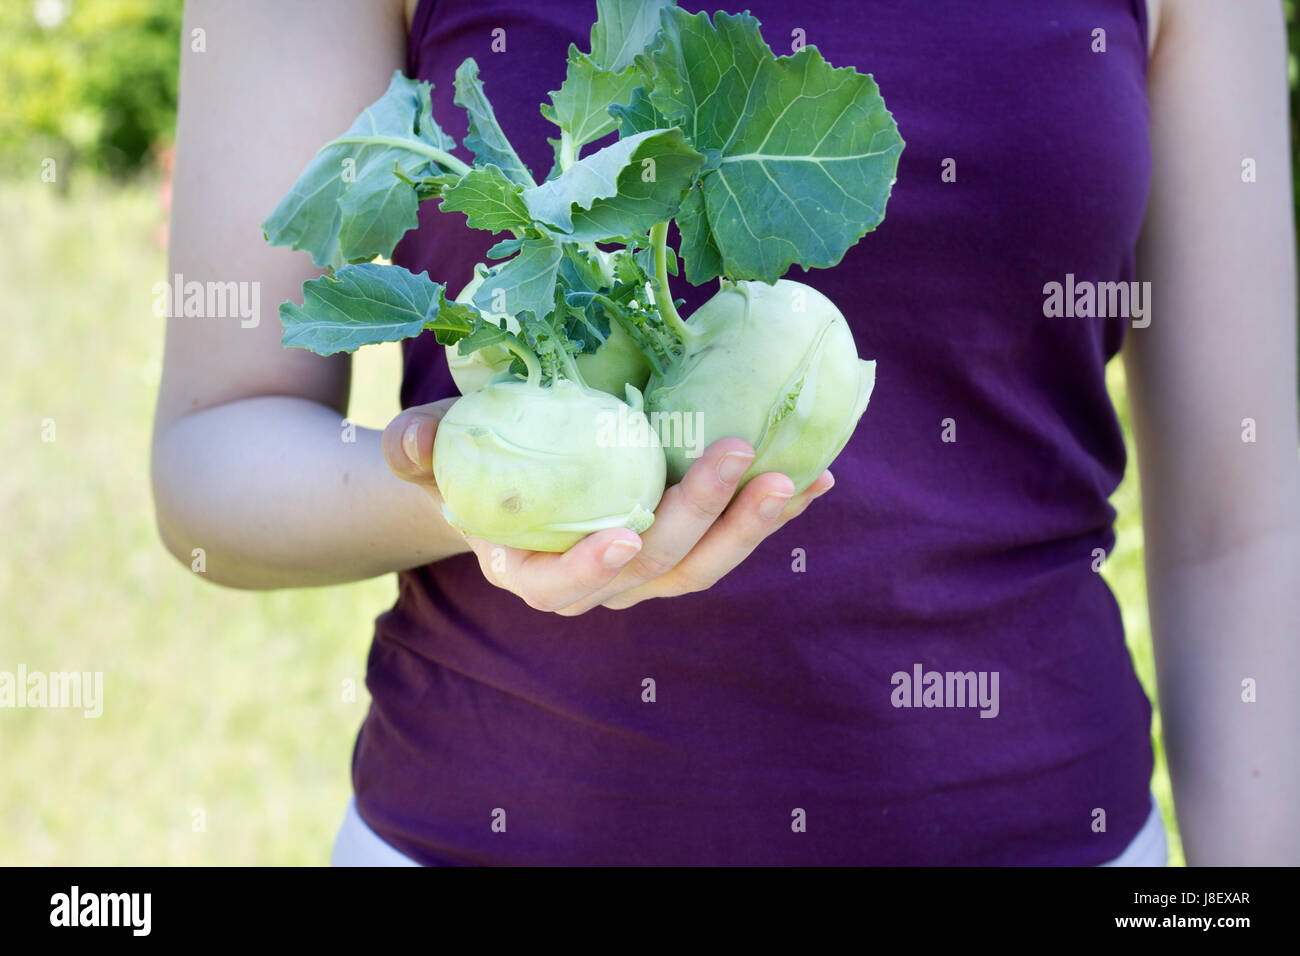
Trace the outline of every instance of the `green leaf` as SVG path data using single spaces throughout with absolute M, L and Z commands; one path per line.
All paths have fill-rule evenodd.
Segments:
M 581 53 L 575 44 L 569 48 L 566 78 L 560 89 L 550 93 L 551 103 L 542 105 L 542 114 L 567 133 L 575 154 L 580 147 L 615 131 L 615 121 L 609 110 L 612 105 L 628 102 L 634 90 L 641 86 L 644 79 L 634 60 L 653 39 L 660 29 L 660 11 L 672 5 L 673 0 L 597 0 L 597 21 L 591 29 L 591 53 Z M 644 128 L 663 128 L 670 124 Z
M 621 137 L 651 130 L 667 128 L 673 125 L 665 116 L 656 109 L 650 100 L 648 89 L 639 86 L 632 94 L 629 103 L 610 106 L 610 113 L 616 120 Z
M 468 57 L 455 72 L 455 104 L 464 108 L 468 112 L 469 128 L 464 144 L 475 156 L 477 165 L 491 164 L 498 167 L 510 181 L 527 187 L 535 184 L 532 175 L 517 154 L 499 125 L 478 74 L 477 63 Z
M 544 181 L 548 181 L 557 177 L 562 171 L 563 138 L 547 138 L 547 143 L 552 147 L 553 155 L 552 165 Z M 549 104 L 542 104 L 541 110 L 544 117 L 550 119 L 548 112 L 551 108 Z
M 557 286 L 554 321 L 555 326 L 563 329 L 566 337 L 574 345 L 573 354 L 594 353 L 606 342 L 611 332 L 609 316 L 598 309 L 587 309 L 583 294 L 590 295 L 585 291 L 574 293 Z
M 390 255 L 403 234 L 417 225 L 416 210 L 424 188 L 421 183 L 447 173 L 447 163 L 462 165 L 449 154 L 456 144 L 431 118 L 430 84 L 409 79 L 395 71 L 387 92 L 356 119 L 348 131 L 321 149 L 262 226 L 268 242 L 309 252 L 317 265 L 340 268 L 346 263 Z
M 532 221 L 528 209 L 520 195 L 523 187 L 509 180 L 495 164 L 476 167 L 459 180 L 457 184 L 444 192 L 440 208 L 443 212 L 465 212 L 468 224 L 472 228 L 498 232 L 526 226 Z
M 522 192 L 533 219 L 561 232 L 568 241 L 595 241 L 642 232 L 674 215 L 685 192 L 699 172 L 704 157 L 689 146 L 678 129 L 650 131 L 622 139 L 577 162 L 557 178 Z
M 394 174 L 400 166 L 388 175 L 362 175 L 342 196 L 338 203 L 341 220 L 338 241 L 343 258 L 349 261 L 367 261 L 379 255 L 388 256 L 404 233 L 418 225 L 417 212 L 420 192 Z
M 651 245 L 647 245 L 632 252 L 632 257 L 638 267 L 647 277 L 653 274 L 655 269 L 654 262 L 655 248 Z M 677 256 L 671 246 L 665 246 L 665 260 L 666 270 L 669 275 L 676 276 L 678 272 L 678 263 Z M 691 200 L 689 195 L 687 201 Z
M 603 69 L 618 72 L 633 64 L 635 59 L 660 30 L 660 11 L 673 6 L 674 0 L 597 0 L 598 15 L 591 34 L 591 59 Z
M 511 238 L 500 241 L 487 250 L 486 257 L 490 259 L 502 259 L 512 255 L 519 251 L 525 240 L 521 238 Z
M 395 175 L 416 189 L 418 199 L 421 203 L 428 199 L 437 197 L 460 181 L 461 177 L 455 174 L 440 174 L 432 176 L 427 176 L 419 180 L 413 180 L 396 170 Z
M 636 252 L 616 256 L 614 262 L 614 272 L 616 281 L 624 285 L 634 286 L 640 290 L 649 279 L 650 275 L 653 271 L 653 249 L 648 246 Z M 650 255 L 644 255 L 648 251 Z
M 305 282 L 303 306 L 287 301 L 279 309 L 284 330 L 282 340 L 284 347 L 306 348 L 320 355 L 354 351 L 363 345 L 402 340 L 432 328 L 445 345 L 457 340 L 483 321 L 476 308 L 446 300 L 444 286 L 430 280 L 426 273 L 414 274 L 399 266 L 368 263 L 346 266 L 336 273 Z
M 680 253 L 685 262 L 686 277 L 693 285 L 699 285 L 722 274 L 723 266 L 721 256 L 709 227 L 702 188 L 692 188 L 681 205 L 676 221 L 680 235 Z
M 434 332 L 440 344 L 447 345 L 459 343 L 459 351 L 461 355 L 466 355 L 480 349 L 500 344 L 515 337 L 506 329 L 504 321 L 499 325 L 486 320 L 478 323 L 468 335 L 451 337 L 455 333 Z
M 493 269 L 474 295 L 474 304 L 487 314 L 503 313 L 517 316 L 526 311 L 542 319 L 553 311 L 557 270 L 563 253 L 560 243 L 544 239 L 523 241 L 518 255 Z
M 832 68 L 811 45 L 790 56 L 776 58 L 760 37 L 758 21 L 748 15 L 691 15 L 675 8 L 664 12 L 661 37 L 646 55 L 645 66 L 654 79 L 649 100 L 670 122 L 680 126 L 693 146 L 707 157 L 702 182 L 703 210 L 690 202 L 684 207 L 683 250 L 689 280 L 697 284 L 719 275 L 774 282 L 795 263 L 809 269 L 835 266 L 851 246 L 882 221 L 904 144 L 872 78 L 851 68 Z
M 563 247 L 563 256 L 558 272 L 560 279 L 569 290 L 583 289 L 593 291 L 599 290 L 607 284 L 602 268 L 591 253 L 575 244 L 565 243 Z
M 614 131 L 617 123 L 608 110 L 611 105 L 627 101 L 644 80 L 635 66 L 629 66 L 617 73 L 599 68 L 590 57 L 571 45 L 566 78 L 560 89 L 550 92 L 551 103 L 542 107 L 543 116 L 569 133 L 574 150 Z
M 721 155 L 747 117 L 758 78 L 764 65 L 776 60 L 759 33 L 757 19 L 747 14 L 736 16 L 719 12 L 711 23 L 706 13 L 692 15 L 674 7 L 664 13 L 662 34 L 647 54 L 646 71 L 652 75 L 650 102 L 673 125 L 680 126 L 690 142 L 707 157 L 706 168 L 712 170 L 718 167 Z M 806 121 L 806 115 L 791 118 Z

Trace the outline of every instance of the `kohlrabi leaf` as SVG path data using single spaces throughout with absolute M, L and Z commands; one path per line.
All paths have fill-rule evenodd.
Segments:
M 595 301 L 593 292 L 581 290 L 564 293 L 564 305 L 570 330 L 569 335 L 581 343 L 583 352 L 594 353 L 608 339 L 611 332 L 611 315 Z
M 435 331 L 435 336 L 442 345 L 459 344 L 459 353 L 463 356 L 483 348 L 499 344 L 513 337 L 502 325 L 495 324 L 490 321 L 482 321 L 474 326 L 473 331 L 466 335 L 461 336 L 446 332 Z
M 654 272 L 654 262 L 655 248 L 651 244 L 635 250 L 631 257 L 637 266 L 647 277 Z M 666 270 L 669 275 L 676 276 L 678 272 L 677 257 L 671 245 L 664 248 Z
M 685 192 L 699 172 L 704 157 L 689 146 L 678 129 L 650 131 L 626 137 L 578 161 L 555 179 L 522 192 L 533 219 L 559 232 L 567 241 L 595 241 L 643 232 L 674 215 Z
M 721 256 L 709 226 L 702 188 L 692 188 L 682 203 L 676 218 L 680 239 L 680 253 L 686 264 L 687 277 L 694 284 L 700 284 L 723 273 L 723 267 Z
M 468 114 L 469 128 L 463 144 L 474 153 L 477 165 L 496 165 L 509 180 L 525 187 L 535 185 L 532 175 L 517 154 L 499 124 L 479 78 L 477 63 L 468 57 L 455 72 L 455 104 L 464 108 Z
M 706 158 L 702 181 L 703 211 L 688 205 L 682 231 L 693 235 L 682 249 L 690 282 L 698 284 L 718 276 L 776 282 L 792 264 L 821 269 L 837 264 L 848 249 L 882 221 L 904 144 L 872 78 L 851 68 L 832 68 L 812 45 L 791 56 L 776 58 L 760 37 L 758 21 L 746 14 L 691 15 L 674 8 L 663 12 L 661 35 L 640 62 L 653 79 L 649 100 Z M 718 255 L 714 258 L 701 230 L 705 228 Z
M 447 189 L 455 185 L 461 178 L 459 174 L 440 173 L 436 175 L 424 177 L 418 180 L 412 180 L 399 170 L 395 170 L 395 175 L 400 179 L 416 189 L 418 200 L 422 202 L 430 198 L 437 198 Z
M 503 239 L 487 250 L 486 257 L 490 259 L 501 259 L 506 258 L 519 251 L 525 239 L 520 238 Z
M 554 317 L 559 319 L 565 332 L 566 337 L 574 344 L 574 354 L 593 353 L 599 349 L 609 337 L 611 329 L 609 316 L 598 310 L 587 310 L 580 299 L 569 300 L 571 293 L 557 287 L 557 292 Z
M 401 340 L 431 329 L 438 333 L 439 341 L 448 344 L 457 340 L 483 321 L 477 308 L 447 300 L 443 286 L 430 280 L 426 273 L 414 274 L 399 266 L 368 263 L 345 266 L 333 275 L 323 276 L 303 284 L 304 305 L 286 302 L 280 306 L 284 347 L 305 348 L 322 355 L 354 351 L 364 345 Z
M 628 103 L 610 106 L 610 113 L 616 120 L 621 136 L 629 136 L 636 133 L 665 128 L 673 125 L 666 117 L 655 108 L 649 97 L 649 90 L 639 85 L 633 92 Z
M 636 58 L 660 29 L 660 11 L 672 6 L 675 0 L 597 0 L 597 20 L 592 29 L 591 40 L 591 59 L 603 69 L 618 72 L 633 64 Z
M 567 134 L 575 156 L 578 148 L 615 130 L 615 120 L 608 110 L 611 105 L 627 101 L 644 80 L 635 66 L 629 66 L 617 73 L 599 68 L 588 55 L 580 52 L 571 44 L 566 78 L 560 89 L 550 92 L 551 103 L 542 105 L 543 116 L 560 127 Z
M 580 147 L 615 130 L 615 121 L 609 110 L 611 105 L 627 103 L 634 90 L 641 86 L 643 78 L 634 61 L 660 29 L 659 11 L 672 5 L 673 0 L 598 0 L 596 21 L 591 30 L 591 53 L 581 53 L 575 45 L 570 45 L 566 78 L 560 89 L 550 93 L 551 103 L 542 106 L 543 116 L 562 127 L 574 159 Z M 557 166 L 561 151 L 557 140 Z
M 675 7 L 664 12 L 661 34 L 641 60 L 643 69 L 651 78 L 649 101 L 671 124 L 681 127 L 689 142 L 706 155 L 706 169 L 716 169 L 723 153 L 756 105 L 752 101 L 762 67 L 776 58 L 761 37 L 756 19 L 748 14 L 734 16 L 720 11 L 711 23 L 707 14 L 690 14 Z M 807 115 L 791 118 L 806 122 Z
M 647 257 L 642 254 L 647 250 L 641 250 L 635 253 L 619 255 L 614 260 L 614 274 L 616 282 L 628 285 L 642 285 L 649 280 L 649 276 L 653 269 L 653 264 L 646 268 Z M 653 249 L 648 248 L 650 254 L 649 259 L 653 258 Z
M 497 166 L 490 165 L 475 167 L 450 188 L 443 192 L 440 208 L 443 212 L 459 211 L 465 213 L 468 224 L 472 228 L 498 232 L 526 226 L 532 221 L 528 209 L 520 195 L 523 187 L 509 180 Z
M 564 254 L 558 269 L 558 273 L 561 280 L 569 290 L 585 289 L 593 292 L 610 284 L 597 257 L 600 253 L 594 253 L 575 244 L 567 243 L 563 247 Z
M 404 77 L 395 71 L 387 92 L 356 119 L 348 131 L 321 149 L 262 226 L 269 243 L 308 251 L 317 265 L 339 268 L 346 263 L 390 255 L 403 234 L 417 225 L 416 210 L 429 182 L 434 182 L 449 169 L 463 169 L 463 164 L 449 154 L 456 144 L 432 119 L 429 84 Z
M 564 156 L 564 141 L 562 136 L 557 138 L 547 138 L 547 143 L 552 147 L 553 155 L 552 165 L 544 181 L 548 181 L 557 177 L 562 171 Z M 544 117 L 550 118 L 547 111 L 551 108 L 549 104 L 542 104 L 542 112 Z
M 554 307 L 555 288 L 557 271 L 563 252 L 560 243 L 548 240 L 524 240 L 518 254 L 501 265 L 494 268 L 474 295 L 474 304 L 485 313 L 516 315 L 528 311 L 540 318 L 547 316 Z
M 560 317 L 555 314 L 555 302 L 547 310 L 551 319 L 538 319 L 529 311 L 518 316 L 520 323 L 520 337 L 537 357 L 545 379 L 552 381 L 563 376 L 564 356 L 575 356 L 580 350 L 579 345 L 568 337 L 562 323 L 551 321 Z

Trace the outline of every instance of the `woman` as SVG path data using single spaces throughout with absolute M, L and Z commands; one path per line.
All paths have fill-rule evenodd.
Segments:
M 797 497 L 784 475 L 762 475 L 727 504 L 752 450 L 737 438 L 716 442 L 665 497 L 651 530 L 595 533 L 563 556 L 504 551 L 462 537 L 442 521 L 428 463 L 437 423 L 456 394 L 431 336 L 406 342 L 401 413 L 385 430 L 340 443 L 349 361 L 280 348 L 278 325 L 171 318 L 156 426 L 154 480 L 161 537 L 184 562 L 201 545 L 212 580 L 246 589 L 319 585 L 399 571 L 399 603 L 378 620 L 367 675 L 374 701 L 353 756 L 356 799 L 339 834 L 335 862 L 462 863 L 1163 864 L 1163 835 L 1150 796 L 1150 711 L 1125 650 L 1120 615 L 1096 563 L 1113 546 L 1111 493 L 1126 467 L 1122 438 L 1104 386 L 1104 366 L 1123 346 L 1142 465 L 1149 589 L 1171 773 L 1188 861 L 1197 864 L 1300 862 L 1298 726 L 1300 529 L 1293 243 L 1282 22 L 1276 3 L 1184 0 L 1071 0 L 1038 7 L 1016 1 L 747 3 L 778 54 L 806 39 L 833 64 L 873 72 L 907 142 L 885 223 L 830 270 L 801 275 L 844 308 L 863 356 L 879 361 L 873 404 L 833 471 Z M 206 30 L 206 50 L 183 55 L 171 270 L 193 280 L 258 280 L 263 304 L 300 298 L 308 257 L 262 244 L 257 227 L 314 152 L 382 91 L 394 67 L 434 83 L 434 116 L 459 140 L 465 119 L 451 104 L 453 69 L 473 55 L 505 129 L 535 173 L 549 169 L 548 127 L 536 107 L 560 83 L 568 43 L 585 46 L 594 3 L 328 2 L 190 6 L 185 30 Z M 430 210 L 393 259 L 456 285 L 491 241 Z M 1128 309 L 1099 318 L 1053 307 L 1050 289 L 1137 281 Z M 978 675 L 981 707 L 928 706 L 908 682 L 929 673 Z M 679 287 L 693 307 L 708 292 Z

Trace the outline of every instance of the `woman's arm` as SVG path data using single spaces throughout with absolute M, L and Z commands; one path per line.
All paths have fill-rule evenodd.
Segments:
M 351 443 L 340 425 L 347 408 L 350 368 L 346 356 L 327 358 L 280 347 L 279 302 L 301 298 L 301 282 L 316 275 L 306 254 L 266 245 L 259 227 L 319 146 L 345 127 L 385 89 L 393 70 L 404 62 L 405 33 L 401 0 L 359 4 L 353 0 L 278 0 L 274 3 L 187 3 L 183 40 L 169 280 L 254 283 L 261 311 L 254 327 L 237 318 L 170 317 L 153 444 L 153 481 L 158 525 L 165 545 L 188 567 L 196 547 L 204 550 L 205 577 L 225 585 L 254 588 L 312 585 L 364 578 L 468 550 L 461 536 L 446 526 L 421 490 L 395 476 L 384 464 L 379 432 L 357 429 Z M 190 48 L 194 29 L 204 31 L 202 53 Z
M 1139 451 L 1149 593 L 1163 723 L 1180 826 L 1188 861 L 1196 865 L 1300 863 L 1300 517 L 1297 412 L 1295 254 L 1288 130 L 1285 32 L 1279 3 L 1260 0 L 1230 5 L 1214 0 L 1164 0 L 1148 84 L 1154 164 L 1151 196 L 1139 252 L 1140 278 L 1152 282 L 1151 327 L 1130 330 L 1124 351 Z M 1257 181 L 1243 182 L 1243 162 L 1252 161 Z M 1255 702 L 1243 702 L 1246 680 L 1255 684 Z

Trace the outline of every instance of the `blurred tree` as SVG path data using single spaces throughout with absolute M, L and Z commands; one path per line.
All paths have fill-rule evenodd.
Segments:
M 0 4 L 0 154 L 11 175 L 27 168 L 35 175 L 46 156 L 58 162 L 58 182 L 65 186 L 72 167 L 88 167 L 120 178 L 150 163 L 153 151 L 172 139 L 176 104 L 182 0 L 3 0 Z

